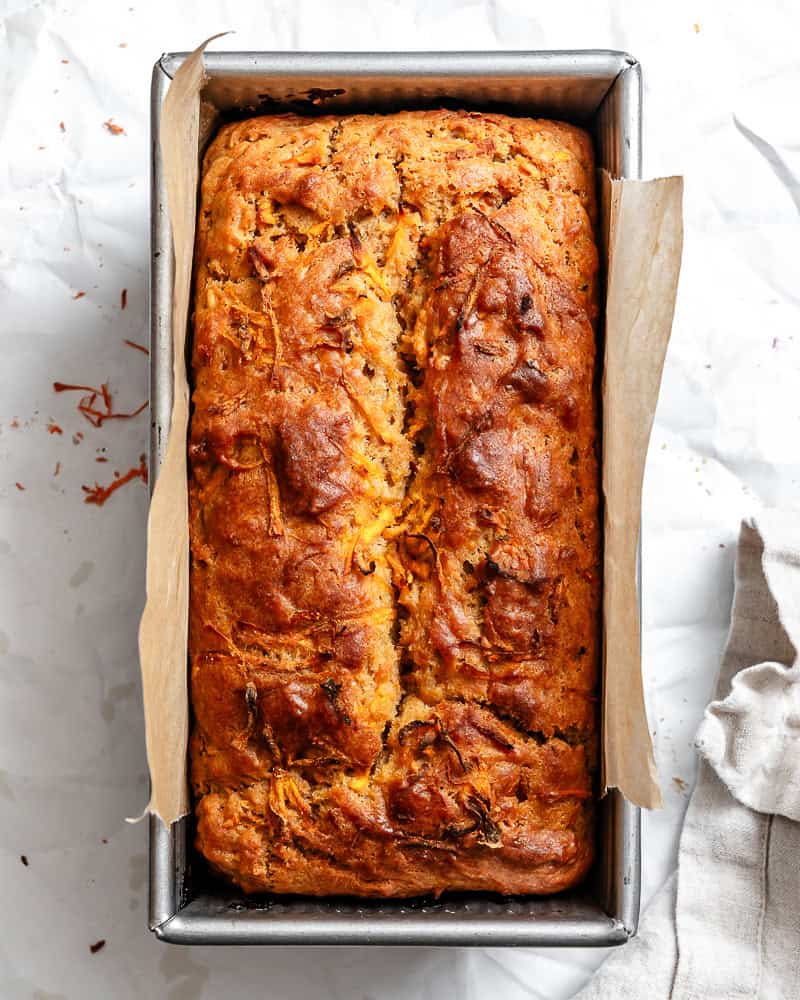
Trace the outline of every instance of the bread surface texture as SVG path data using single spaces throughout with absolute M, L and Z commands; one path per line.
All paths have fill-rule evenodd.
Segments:
M 600 572 L 595 344 L 597 266 L 593 156 L 589 137 L 574 126 L 500 115 L 446 110 L 338 117 L 266 116 L 223 126 L 206 153 L 197 230 L 192 358 L 193 408 L 189 434 L 191 771 L 197 822 L 196 847 L 216 871 L 248 892 L 403 897 L 458 889 L 532 895 L 562 890 L 582 878 L 593 860 L 592 777 L 596 755 Z

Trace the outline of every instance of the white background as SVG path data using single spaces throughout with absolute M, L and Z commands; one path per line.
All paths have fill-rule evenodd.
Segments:
M 162 51 L 188 49 L 215 31 L 235 29 L 216 49 L 566 48 L 605 47 L 628 50 L 643 63 L 645 84 L 645 176 L 680 173 L 686 176 L 686 245 L 676 321 L 648 463 L 644 509 L 644 656 L 649 708 L 666 802 L 663 812 L 645 818 L 644 887 L 647 899 L 673 866 L 678 830 L 693 776 L 692 736 L 711 689 L 727 627 L 737 522 L 762 503 L 795 506 L 800 463 L 800 240 L 799 18 L 790 2 L 612 2 L 608 0 L 387 2 L 383 0 L 172 3 L 139 0 L 69 3 L 0 1 L 0 383 L 0 995 L 3 999 L 264 998 L 268 1000 L 569 997 L 604 957 L 598 952 L 341 949 L 178 949 L 158 944 L 146 930 L 146 824 L 124 824 L 146 804 L 146 778 L 136 645 L 143 590 L 146 490 L 139 480 L 121 490 L 101 509 L 85 505 L 80 487 L 136 465 L 146 442 L 147 416 L 94 429 L 76 413 L 77 396 L 52 393 L 52 380 L 111 386 L 118 409 L 133 409 L 147 397 L 147 362 L 122 339 L 147 340 L 149 70 Z M 102 124 L 111 117 L 126 130 L 115 137 Z M 92 955 L 88 946 L 101 938 L 107 945 Z M 64 435 L 47 433 L 51 418 Z

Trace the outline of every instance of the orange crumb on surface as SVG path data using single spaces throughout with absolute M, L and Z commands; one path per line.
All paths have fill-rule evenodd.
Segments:
M 88 386 L 53 382 L 54 392 L 75 391 L 86 393 L 79 401 L 77 409 L 92 425 L 98 428 L 107 420 L 114 419 L 130 419 L 136 416 L 144 410 L 148 404 L 147 399 L 135 410 L 128 413 L 118 413 L 113 411 L 113 399 L 107 383 L 102 383 L 99 388 Z
M 124 475 L 120 476 L 105 486 L 96 483 L 92 488 L 85 485 L 81 487 L 86 494 L 84 503 L 103 506 L 113 493 L 126 484 L 138 478 L 142 479 L 146 485 L 148 478 L 145 455 L 141 455 L 139 465 L 128 470 Z

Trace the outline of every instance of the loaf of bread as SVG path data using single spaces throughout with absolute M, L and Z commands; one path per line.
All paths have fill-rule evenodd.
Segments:
M 595 338 L 597 264 L 593 159 L 589 136 L 573 126 L 499 115 L 444 110 L 340 117 L 267 116 L 223 126 L 205 157 L 197 237 L 190 444 L 192 783 L 196 800 L 197 848 L 215 870 L 249 892 L 402 897 L 456 889 L 538 895 L 570 887 L 586 873 L 593 856 L 592 809 L 600 596 Z

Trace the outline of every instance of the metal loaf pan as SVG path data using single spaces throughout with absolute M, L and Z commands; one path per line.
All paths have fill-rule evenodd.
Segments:
M 614 790 L 599 803 L 597 860 L 590 878 L 578 889 L 549 898 L 503 898 L 493 895 L 467 894 L 417 902 L 334 900 L 282 897 L 251 899 L 210 883 L 192 859 L 192 820 L 188 816 L 168 829 L 151 817 L 149 926 L 162 941 L 186 944 L 372 944 L 489 946 L 606 946 L 624 943 L 637 929 L 640 887 L 640 812 Z M 521 115 L 555 117 L 585 125 L 594 135 L 598 163 L 616 177 L 639 178 L 641 161 L 641 76 L 639 64 L 624 52 L 594 51 L 405 53 L 207 53 L 204 97 L 228 118 L 265 110 L 382 111 L 441 105 L 503 110 Z M 155 64 L 152 86 L 151 408 L 150 482 L 155 480 L 163 457 L 172 406 L 172 246 L 159 148 L 160 107 L 173 75 L 186 54 L 166 54 Z

